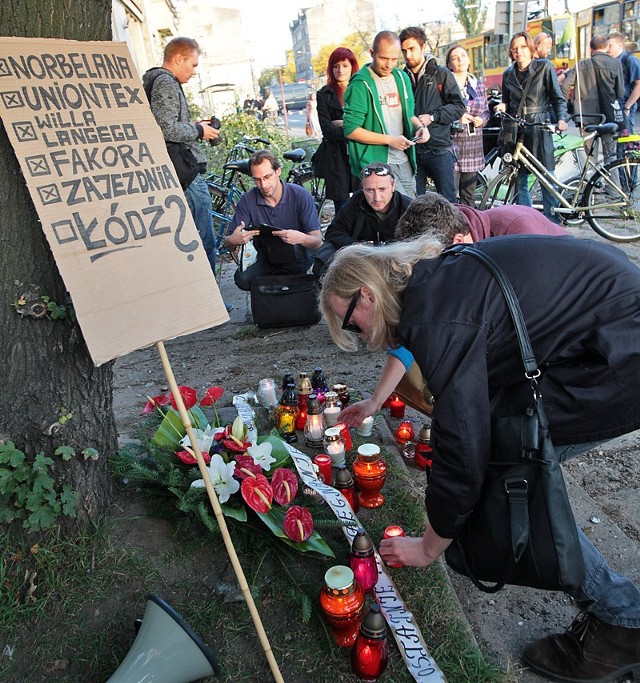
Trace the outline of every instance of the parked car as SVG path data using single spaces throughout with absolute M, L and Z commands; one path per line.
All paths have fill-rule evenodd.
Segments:
M 307 101 L 311 92 L 313 92 L 313 88 L 307 84 L 302 83 L 296 84 L 284 84 L 283 86 L 277 85 L 272 86 L 272 90 L 281 112 L 283 108 L 283 89 L 287 110 L 300 110 L 305 109 Z

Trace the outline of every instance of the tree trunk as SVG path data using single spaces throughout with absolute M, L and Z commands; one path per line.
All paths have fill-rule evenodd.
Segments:
M 10 439 L 30 457 L 41 451 L 55 460 L 54 477 L 57 483 L 69 483 L 75 492 L 79 523 L 96 518 L 110 502 L 112 493 L 106 460 L 117 448 L 117 434 L 113 412 L 111 364 L 94 367 L 78 325 L 70 319 L 52 320 L 48 314 L 41 318 L 43 297 L 62 305 L 66 302 L 67 293 L 42 229 L 12 147 L 2 125 L 0 129 L 0 191 L 3 213 L 0 223 L 0 280 L 3 295 L 0 301 L 0 352 L 2 357 L 0 415 L 0 439 Z M 3 0 L 0 4 L 0 35 L 85 40 L 110 40 L 111 0 Z M 53 453 L 59 445 L 73 446 L 77 457 L 65 463 Z M 82 459 L 81 450 L 94 447 L 100 455 L 97 461 Z M 22 297 L 26 305 L 16 305 Z M 62 524 L 67 531 L 74 527 Z

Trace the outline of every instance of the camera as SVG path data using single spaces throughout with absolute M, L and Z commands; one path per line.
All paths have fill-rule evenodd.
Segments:
M 450 133 L 453 135 L 458 133 L 462 133 L 464 131 L 464 127 L 462 123 L 459 121 L 455 121 L 450 124 Z
M 221 123 L 220 119 L 213 115 L 208 122 L 209 125 L 218 131 L 221 127 Z M 223 138 L 221 133 L 217 138 L 209 140 L 210 146 L 217 146 L 223 142 Z

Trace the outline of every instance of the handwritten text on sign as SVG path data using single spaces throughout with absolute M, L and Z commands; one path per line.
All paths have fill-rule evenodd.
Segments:
M 125 45 L 36 39 L 0 38 L 0 113 L 15 150 L 46 235 L 72 299 L 83 333 L 95 362 L 100 363 L 153 342 L 210 327 L 227 319 L 215 282 L 161 134 L 148 105 L 142 84 Z

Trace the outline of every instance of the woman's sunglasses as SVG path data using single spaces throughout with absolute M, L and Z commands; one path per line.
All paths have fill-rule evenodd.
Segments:
M 353 294 L 343 320 L 341 328 L 343 330 L 357 334 L 361 334 L 362 330 L 358 324 L 349 322 L 359 299 L 361 293 L 359 289 Z

